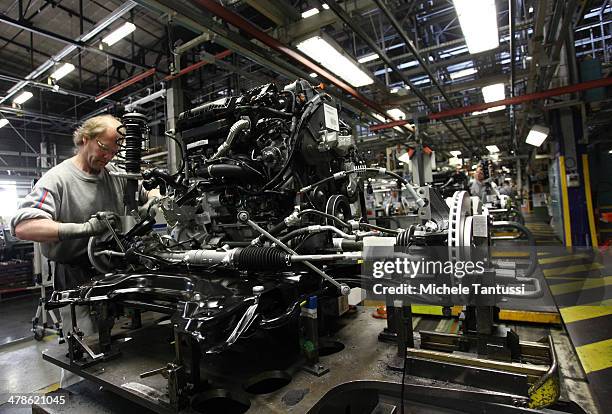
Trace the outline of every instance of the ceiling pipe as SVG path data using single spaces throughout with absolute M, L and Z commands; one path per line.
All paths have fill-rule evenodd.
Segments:
M 382 0 L 374 0 L 374 1 L 382 11 L 397 32 L 403 40 L 406 46 L 409 50 L 435 86 L 451 108 L 455 107 L 450 98 L 438 80 L 430 70 L 429 66 L 421 56 L 413 42 L 410 39 L 407 34 Z M 460 117 L 458 117 L 461 124 L 468 134 L 471 139 L 475 140 L 470 130 L 464 120 Z
M 431 120 L 437 120 L 449 117 L 453 117 L 465 113 L 484 110 L 492 107 L 505 105 L 518 104 L 525 102 L 544 99 L 555 96 L 574 93 L 586 90 L 608 86 L 612 85 L 612 77 L 608 77 L 552 89 L 544 91 L 527 94 L 488 103 L 477 104 L 445 111 L 429 114 L 428 117 Z M 396 121 L 396 122 L 371 126 L 369 130 L 376 131 L 386 129 L 409 121 Z
M 151 68 L 151 69 L 134 76 L 124 81 L 101 93 L 95 97 L 95 102 L 98 102 L 111 95 L 124 89 L 129 86 L 142 80 L 155 74 L 156 70 L 155 68 Z
M 78 48 L 77 45 L 72 44 L 65 47 L 59 52 L 40 65 L 26 76 L 24 81 L 19 82 L 10 89 L 5 96 L 0 98 L 0 104 L 3 103 L 23 88 L 31 81 L 37 78 Z M 81 43 L 85 43 L 101 32 L 126 13 L 136 6 L 136 3 L 132 1 L 127 1 L 118 8 L 104 18 L 95 26 L 92 29 L 78 37 L 74 42 Z M 6 16 L 0 15 L 0 20 L 6 21 Z
M 96 96 L 80 92 L 71 90 L 52 85 L 45 83 L 32 80 L 22 79 L 12 76 L 8 75 L 0 74 L 0 80 L 5 80 L 10 82 L 14 82 L 18 83 L 23 82 L 28 83 L 33 86 L 43 90 L 64 95 L 68 95 L 82 98 L 87 99 L 94 99 Z M 116 103 L 112 101 L 108 102 Z
M 342 21 L 350 27 L 362 40 L 366 42 L 373 51 L 377 53 L 382 60 L 400 77 L 421 100 L 431 112 L 435 112 L 436 109 L 429 99 L 414 85 L 391 60 L 386 54 L 365 32 L 362 28 L 358 26 L 354 20 L 349 16 L 347 12 L 343 9 L 333 0 L 325 1 L 332 11 L 334 11 Z M 451 132 L 471 155 L 474 151 L 463 139 L 452 126 L 451 126 L 443 120 L 441 121 L 450 132 Z M 407 122 L 401 125 L 406 125 L 409 123 Z
M 216 54 L 213 61 L 208 59 L 204 59 L 200 61 L 186 67 L 175 74 L 171 74 L 165 77 L 163 81 L 168 81 L 172 80 L 189 73 L 203 66 L 214 62 L 214 60 L 218 60 L 223 59 L 233 53 L 229 49 L 224 51 Z

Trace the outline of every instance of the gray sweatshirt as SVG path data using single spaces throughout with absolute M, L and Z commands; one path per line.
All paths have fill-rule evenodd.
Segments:
M 31 193 L 26 196 L 11 221 L 11 232 L 15 235 L 15 226 L 20 222 L 28 219 L 45 218 L 64 223 L 82 223 L 90 219 L 92 215 L 100 211 L 112 211 L 120 215 L 124 215 L 123 194 L 126 180 L 109 174 L 109 171 L 122 171 L 110 163 L 97 175 L 92 175 L 83 171 L 75 165 L 71 158 L 48 170 L 37 183 Z M 42 253 L 51 260 L 62 263 L 79 263 L 86 259 L 88 238 L 81 239 L 41 243 Z

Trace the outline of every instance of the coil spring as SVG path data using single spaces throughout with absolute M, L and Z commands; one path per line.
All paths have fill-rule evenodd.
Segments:
M 270 270 L 289 267 L 289 255 L 286 253 L 272 247 L 249 246 L 241 250 L 236 259 L 236 263 L 239 268 L 243 268 L 249 270 Z
M 407 229 L 406 229 L 400 233 L 396 236 L 396 245 L 401 246 L 409 246 L 415 229 L 414 226 L 411 226 Z
M 129 173 L 140 173 L 141 158 L 143 143 L 147 141 L 149 129 L 147 122 L 146 116 L 141 113 L 126 113 L 122 118 L 123 134 L 118 128 L 118 130 L 124 139 L 123 149 L 125 150 L 125 170 Z

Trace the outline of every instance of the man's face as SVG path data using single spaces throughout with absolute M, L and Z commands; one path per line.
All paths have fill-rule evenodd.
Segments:
M 116 131 L 116 127 L 111 126 L 106 128 L 105 132 L 95 137 L 89 137 L 83 147 L 86 160 L 91 170 L 96 171 L 101 171 L 106 165 L 116 154 L 119 150 L 119 146 L 117 142 L 120 137 Z
M 475 177 L 478 181 L 483 181 L 484 179 L 484 175 L 483 171 L 481 167 L 476 168 Z

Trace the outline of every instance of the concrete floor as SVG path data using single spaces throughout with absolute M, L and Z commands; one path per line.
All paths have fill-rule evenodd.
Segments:
M 0 301 L 0 345 L 12 342 L 33 335 L 31 331 L 31 322 L 37 308 L 40 295 L 29 295 L 12 298 Z
M 318 378 L 304 372 L 297 373 L 289 384 L 277 391 L 269 394 L 252 396 L 250 413 L 304 413 L 329 390 L 339 384 L 358 379 L 367 379 L 400 382 L 401 374 L 387 370 L 387 362 L 396 352 L 395 346 L 377 341 L 377 335 L 385 325 L 386 321 L 372 318 L 372 308 L 359 308 L 358 312 L 335 337 L 346 345 L 345 349 L 339 353 L 321 358 L 321 362 L 330 368 L 330 373 Z M 59 381 L 60 369 L 40 358 L 43 351 L 58 347 L 56 336 L 49 336 L 42 342 L 31 341 L 0 347 L 0 412 L 18 413 L 31 411 L 15 410 L 5 404 L 10 393 L 39 392 L 51 389 Z M 554 340 L 560 365 L 562 381 L 562 398 L 575 401 L 590 414 L 601 414 L 596 407 L 579 363 L 565 332 L 560 328 L 548 328 L 532 325 L 514 327 L 524 340 L 536 340 L 550 330 Z M 120 398 L 107 391 L 99 395 L 96 404 L 88 404 L 87 412 L 95 413 L 116 411 L 104 406 L 104 400 L 111 398 L 116 403 Z M 441 327 L 447 321 L 440 319 L 432 318 L 419 323 L 419 328 L 430 327 L 437 325 Z M 299 394 L 302 398 L 288 406 L 286 396 Z M 95 392 L 95 387 L 89 386 L 88 394 Z M 407 378 L 414 383 L 418 383 L 419 379 Z

